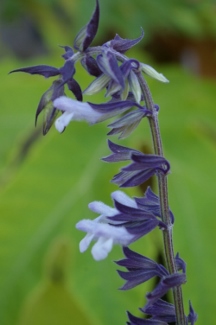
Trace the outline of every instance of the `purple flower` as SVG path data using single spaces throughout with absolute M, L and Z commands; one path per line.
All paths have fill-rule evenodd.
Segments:
M 146 191 L 144 196 L 139 198 L 136 197 L 134 198 L 136 202 L 138 207 L 142 209 L 142 208 L 153 213 L 155 215 L 161 218 L 161 210 L 160 206 L 159 197 L 152 191 L 150 187 L 148 187 Z M 174 216 L 170 209 L 169 211 L 170 213 L 171 222 L 174 223 Z
M 102 75 L 102 71 L 99 68 L 96 60 L 91 56 L 87 54 L 81 59 L 81 63 L 82 65 L 89 74 L 93 76 L 98 77 L 101 75 Z
M 108 140 L 108 144 L 109 148 L 113 153 L 110 155 L 101 159 L 104 161 L 109 162 L 117 162 L 126 160 L 130 160 L 133 153 L 138 155 L 139 154 L 143 155 L 142 154 L 140 151 L 130 148 L 124 146 L 118 145 Z
M 55 80 L 52 85 L 42 96 L 39 103 L 36 111 L 35 120 L 35 125 L 36 125 L 39 114 L 43 111 L 44 111 L 43 132 L 44 135 L 48 132 L 54 121 L 58 113 L 57 109 L 55 108 L 53 104 L 53 100 L 58 97 L 62 95 L 63 95 L 64 90 L 61 86 L 61 80 Z
M 117 214 L 113 216 L 108 218 L 111 222 L 116 221 L 121 222 L 121 224 L 125 226 L 129 233 L 133 234 L 135 236 L 136 240 L 150 232 L 155 228 L 158 226 L 161 228 L 165 229 L 166 225 L 161 221 L 152 213 L 151 212 L 144 209 L 140 209 L 136 207 L 132 207 L 121 203 L 116 200 L 114 200 L 115 206 L 118 212 Z
M 165 175 L 169 172 L 170 166 L 167 160 L 163 157 L 155 155 L 144 154 L 136 151 L 130 148 L 125 147 L 112 144 L 109 141 L 109 146 L 113 154 L 102 159 L 105 161 L 111 162 L 127 160 L 129 159 L 132 160 L 132 164 L 122 168 L 120 173 L 114 176 L 111 182 L 115 183 L 121 187 L 131 187 L 136 186 L 141 184 L 157 173 L 161 173 Z
M 158 226 L 162 229 L 166 229 L 166 225 L 162 221 L 160 204 L 158 196 L 151 191 L 150 187 L 149 187 L 142 198 L 133 198 L 133 205 L 128 205 L 130 204 L 120 202 L 116 196 L 112 195 L 118 213 L 111 217 L 109 217 L 110 220 L 121 221 L 125 226 L 130 233 L 136 234 L 137 238 L 145 235 L 156 227 Z M 186 264 L 179 256 L 177 253 L 176 258 L 176 264 L 177 270 L 181 270 L 185 273 L 186 268 Z M 170 210 L 170 216 L 173 224 L 174 218 Z M 110 141 L 111 146 L 114 145 Z
M 189 309 L 188 322 L 192 325 L 194 325 L 197 320 L 198 316 L 196 312 L 194 310 L 190 301 L 189 302 Z
M 61 56 L 66 60 L 67 60 L 71 58 L 73 56 L 74 52 L 72 48 L 68 46 L 59 46 L 65 50 L 65 53 Z
M 110 41 L 104 44 L 111 47 L 118 52 L 123 53 L 124 53 L 131 48 L 140 42 L 144 36 L 144 32 L 142 28 L 141 29 L 141 36 L 135 39 L 129 40 L 131 39 L 125 39 L 121 38 L 117 33 L 113 40 Z
M 128 136 L 134 131 L 139 124 L 143 117 L 150 115 L 148 110 L 146 109 L 139 109 L 128 113 L 119 119 L 108 125 L 108 127 L 112 128 L 112 130 L 107 134 L 110 135 L 119 134 L 120 132 L 119 139 L 127 138 L 126 137 Z
M 98 0 L 96 0 L 96 6 L 92 16 L 90 20 L 87 25 L 84 26 L 80 31 L 76 37 L 74 41 L 74 48 L 81 52 L 86 50 L 89 47 L 93 40 L 96 34 L 98 29 L 99 19 L 99 5 Z
M 118 261 L 115 263 L 126 268 L 128 272 L 118 270 L 120 277 L 127 281 L 121 288 L 123 290 L 127 290 L 133 288 L 138 285 L 147 281 L 152 278 L 156 276 L 160 278 L 161 280 L 156 289 L 152 292 L 148 294 L 148 298 L 152 299 L 157 295 L 162 296 L 171 288 L 177 285 L 176 283 L 179 283 L 179 281 L 182 281 L 182 276 L 185 280 L 185 274 L 177 273 L 170 276 L 169 273 L 163 265 L 159 264 L 154 261 L 131 250 L 127 247 L 123 247 L 123 251 L 126 258 Z M 152 300 L 149 299 L 150 304 Z
M 129 165 L 121 169 L 121 172 L 113 177 L 112 182 L 122 187 L 130 187 L 137 186 L 148 180 L 149 178 L 158 173 L 167 174 L 170 168 L 168 161 L 164 158 L 160 156 L 140 153 L 139 155 L 133 154 L 131 156 L 132 163 Z
M 175 309 L 174 305 L 161 299 L 158 299 L 157 301 L 150 305 L 144 306 L 144 308 L 139 309 L 146 314 L 151 316 L 153 320 L 163 321 L 167 323 L 172 323 L 176 322 L 176 316 Z
M 157 221 L 156 223 L 162 228 L 166 228 L 166 227 L 163 222 L 157 219 L 159 217 L 161 220 L 160 211 L 159 213 L 160 209 L 159 201 L 156 209 L 149 199 L 148 203 L 149 201 L 149 206 L 145 207 L 146 206 L 139 206 L 136 201 L 136 198 L 132 199 L 127 196 L 127 200 L 123 201 L 120 197 L 118 193 L 124 193 L 120 191 L 117 191 L 112 193 L 112 197 L 114 201 L 115 207 L 117 209 L 118 213 L 108 218 L 112 221 L 114 220 L 117 221 L 121 221 L 121 223 L 127 225 L 128 229 L 136 228 L 136 224 L 142 223 L 142 221 L 146 221 L 149 219 L 156 219 Z M 183 260 L 182 260 L 178 257 L 180 261 L 179 264 L 183 263 Z M 147 190 L 144 197 L 148 194 L 148 190 Z M 158 198 L 153 192 L 154 196 Z M 152 209 L 149 207 L 152 206 Z
M 124 82 L 123 75 L 118 65 L 118 62 L 114 54 L 108 48 L 104 48 L 104 50 L 101 54 L 97 56 L 97 63 L 100 69 L 104 74 L 108 76 L 114 81 L 122 87 L 120 88 L 124 88 Z
M 102 50 L 102 53 L 97 56 L 96 61 L 97 66 L 99 70 L 103 73 L 101 74 L 98 73 L 98 77 L 82 92 L 86 95 L 90 95 L 95 94 L 99 92 L 106 87 L 107 90 L 106 97 L 111 95 L 120 91 L 123 92 L 125 88 L 125 79 L 127 76 L 123 70 L 125 63 L 119 66 L 116 58 L 112 51 L 107 48 Z M 88 71 L 90 70 L 88 65 Z M 125 97 L 121 99 L 126 99 Z M 95 63 L 94 66 L 95 68 Z
M 186 274 L 184 273 L 174 273 L 161 278 L 161 279 L 159 283 L 154 290 L 146 295 L 148 301 L 147 306 L 152 304 L 155 302 L 164 295 L 166 294 L 169 289 L 179 286 L 185 283 L 186 281 Z
M 175 323 L 176 321 L 176 317 L 175 306 L 171 303 L 168 302 L 161 299 L 157 299 L 154 303 L 150 304 L 148 304 L 142 308 L 139 309 L 142 310 L 140 311 L 152 317 L 149 319 L 153 320 L 162 321 L 168 323 Z M 188 316 L 186 317 L 185 315 L 186 323 L 189 324 L 194 325 L 197 319 L 197 315 L 193 309 L 190 301 L 189 303 L 189 307 L 190 311 Z
M 135 252 L 131 250 L 127 247 L 123 247 L 123 251 L 126 258 L 116 262 L 117 265 L 123 266 L 127 268 L 128 272 L 118 271 L 120 277 L 127 281 L 121 288 L 123 290 L 127 290 L 132 288 L 140 284 L 145 282 L 154 277 L 157 276 L 161 278 L 167 276 L 168 272 L 163 265 L 158 264 L 152 260 Z

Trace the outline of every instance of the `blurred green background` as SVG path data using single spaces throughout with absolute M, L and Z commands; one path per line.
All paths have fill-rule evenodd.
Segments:
M 118 188 L 108 182 L 122 165 L 111 165 L 101 162 L 100 158 L 108 154 L 106 134 L 108 130 L 105 123 L 91 127 L 84 123 L 71 123 L 63 134 L 58 134 L 54 127 L 45 138 L 41 134 L 42 119 L 40 115 L 38 127 L 34 128 L 34 115 L 41 96 L 50 86 L 52 81 L 41 77 L 22 74 L 7 75 L 9 71 L 23 66 L 47 64 L 59 67 L 64 63 L 61 58 L 62 50 L 58 45 L 72 45 L 74 36 L 90 17 L 95 4 L 93 0 L 0 0 L 0 107 L 1 111 L 0 128 L 1 141 L 0 152 L 0 325 L 9 325 L 126 324 L 126 309 L 139 316 L 138 308 L 145 304 L 145 292 L 153 289 L 154 281 L 127 292 L 117 290 L 123 283 L 116 273 L 116 266 L 112 261 L 122 258 L 121 248 L 115 247 L 106 261 L 94 262 L 89 251 L 84 254 L 78 252 L 78 243 L 85 235 L 74 228 L 79 219 L 96 217 L 87 208 L 88 203 L 94 200 L 102 200 L 110 205 L 110 193 Z M 187 263 L 187 283 L 184 287 L 185 307 L 188 313 L 188 299 L 192 300 L 193 305 L 199 316 L 197 324 L 213 324 L 214 320 L 216 289 L 215 275 L 216 265 L 215 239 L 216 223 L 215 191 L 216 171 L 216 114 L 215 105 L 216 83 L 216 1 L 130 0 L 100 0 L 101 13 L 100 28 L 94 44 L 101 44 L 118 34 L 126 38 L 139 37 L 141 25 L 145 32 L 145 38 L 129 55 L 153 66 L 170 80 L 170 84 L 162 84 L 155 80 L 147 79 L 155 102 L 160 105 L 160 122 L 166 158 L 170 161 L 172 172 L 169 177 L 170 206 L 175 216 L 174 239 L 175 249 Z M 162 255 L 161 233 L 157 230 L 130 247 L 149 257 L 159 259 Z M 129 139 L 123 140 L 119 143 L 151 152 L 151 142 L 147 121 L 143 121 Z M 84 90 L 91 78 L 78 66 L 77 79 Z M 142 195 L 141 188 L 126 190 L 130 195 Z M 103 100 L 101 96 L 85 99 L 97 102 Z

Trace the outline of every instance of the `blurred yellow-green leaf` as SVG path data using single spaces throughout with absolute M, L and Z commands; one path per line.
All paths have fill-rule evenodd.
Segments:
M 44 273 L 40 282 L 27 298 L 22 309 L 19 324 L 24 325 L 32 324 L 33 325 L 69 325 L 74 323 L 81 325 L 85 324 L 88 325 L 93 324 L 90 317 L 84 310 L 81 304 L 79 305 L 75 297 L 73 296 L 68 287 L 68 262 L 73 256 L 70 247 L 70 243 L 67 239 L 56 239 L 56 242 L 52 245 L 51 250 L 45 261 Z

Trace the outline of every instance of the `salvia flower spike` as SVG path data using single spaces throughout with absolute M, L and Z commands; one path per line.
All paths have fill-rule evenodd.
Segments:
M 118 34 L 112 39 L 99 46 L 91 46 L 98 30 L 100 14 L 99 0 L 96 0 L 95 8 L 89 22 L 80 30 L 75 39 L 72 47 L 67 45 L 61 46 L 64 52 L 61 57 L 64 61 L 60 68 L 49 65 L 40 65 L 15 69 L 10 72 L 22 72 L 47 78 L 55 78 L 48 90 L 43 93 L 36 110 L 35 125 L 40 114 L 44 111 L 43 135 L 47 134 L 53 124 L 61 134 L 72 121 L 85 121 L 90 124 L 98 123 L 113 118 L 107 127 L 111 129 L 107 135 L 118 135 L 120 139 L 127 137 L 141 124 L 143 118 L 149 122 L 154 150 L 152 154 L 147 154 L 135 149 L 118 144 L 108 140 L 108 146 L 112 154 L 101 159 L 108 163 L 129 161 L 112 179 L 112 182 L 120 187 L 132 187 L 139 186 L 153 176 L 157 179 L 158 189 L 157 194 L 149 187 L 141 197 L 131 197 L 119 190 L 114 191 L 111 195 L 113 206 L 109 206 L 100 201 L 94 201 L 89 204 L 89 209 L 100 215 L 93 220 L 85 219 L 78 221 L 75 228 L 86 233 L 79 246 L 81 252 L 85 252 L 93 242 L 91 252 L 94 259 L 98 261 L 105 259 L 115 245 L 120 245 L 126 258 L 116 261 L 117 265 L 127 270 L 118 270 L 119 275 L 125 282 L 120 289 L 129 290 L 153 278 L 157 278 L 157 284 L 150 292 L 146 293 L 146 303 L 144 307 L 139 309 L 149 318 L 139 318 L 128 312 L 128 325 L 167 325 L 171 323 L 178 325 L 194 325 L 197 319 L 197 315 L 189 301 L 189 314 L 185 315 L 181 286 L 186 282 L 186 264 L 179 254 L 174 255 L 172 233 L 174 222 L 174 216 L 169 206 L 167 180 L 170 170 L 170 164 L 163 154 L 162 142 L 158 122 L 159 107 L 153 100 L 145 78 L 146 75 L 165 83 L 169 82 L 166 77 L 147 64 L 126 56 L 126 52 L 142 40 L 144 33 L 142 29 L 140 37 L 133 39 L 121 38 Z M 147 235 L 153 230 L 162 232 L 163 239 L 165 266 L 130 249 L 129 245 Z M 95 78 L 84 91 L 81 86 L 75 79 L 76 71 L 75 66 L 78 61 L 86 72 Z M 92 95 L 103 92 L 105 99 L 104 103 L 83 102 L 83 95 Z M 171 291 L 173 295 L 173 302 L 164 301 L 162 296 Z M 72 93 L 73 98 L 66 97 L 66 88 Z

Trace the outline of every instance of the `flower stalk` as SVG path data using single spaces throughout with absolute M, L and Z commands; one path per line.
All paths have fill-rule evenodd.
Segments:
M 162 221 L 167 225 L 167 229 L 164 229 L 163 232 L 164 254 L 167 267 L 169 274 L 176 273 L 176 267 L 174 258 L 173 235 L 172 229 L 173 227 L 170 218 L 169 210 L 168 195 L 167 176 L 162 174 L 158 174 L 158 187 L 160 202 Z M 153 144 L 155 153 L 156 154 L 163 157 L 163 150 L 158 120 L 158 114 L 155 110 L 151 94 L 147 84 L 141 73 L 139 73 L 138 77 L 147 108 L 154 113 L 148 119 L 151 131 Z M 186 325 L 181 285 L 173 288 L 173 295 L 175 304 L 176 316 L 176 325 Z

